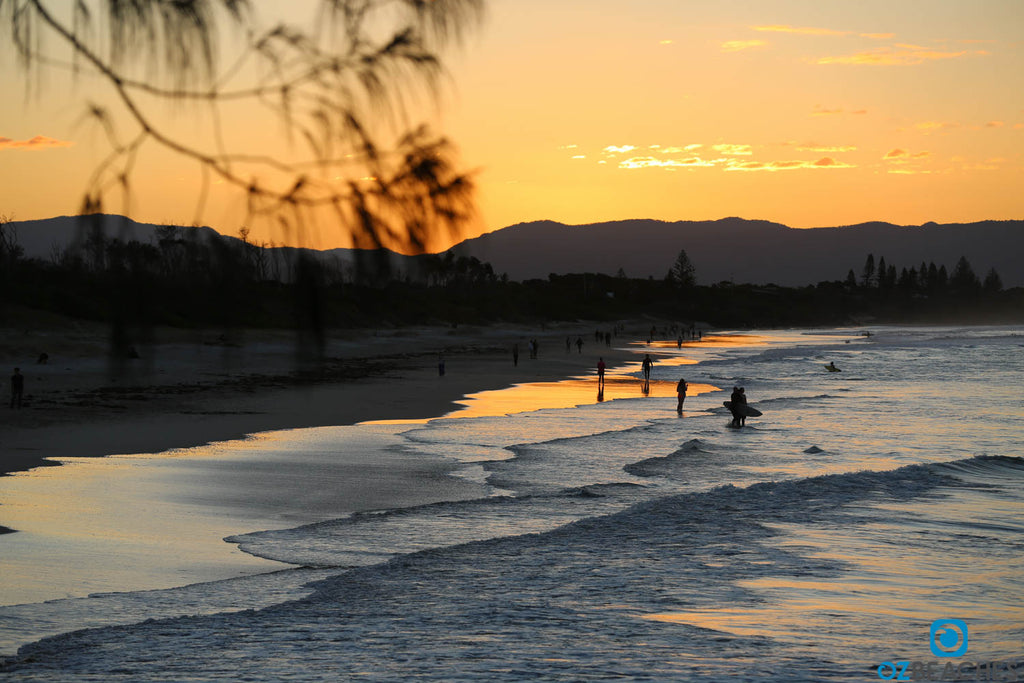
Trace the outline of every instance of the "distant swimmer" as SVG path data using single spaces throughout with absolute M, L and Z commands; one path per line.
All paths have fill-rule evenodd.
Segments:
M 681 378 L 676 387 L 678 399 L 677 408 L 677 413 L 681 415 L 683 410 L 683 406 L 687 393 L 688 385 L 685 379 Z
M 842 370 L 835 366 L 834 361 L 829 363 L 829 364 L 824 367 L 831 372 L 842 372 L 840 371 Z

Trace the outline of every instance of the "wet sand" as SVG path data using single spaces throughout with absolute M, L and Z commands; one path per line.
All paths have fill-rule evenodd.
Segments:
M 615 374 L 615 368 L 636 369 L 644 348 L 630 342 L 642 334 L 640 325 L 628 326 L 609 346 L 595 341 L 593 323 L 551 328 L 425 328 L 347 333 L 329 339 L 325 363 L 315 367 L 297 365 L 290 334 L 252 331 L 227 343 L 210 333 L 172 331 L 112 373 L 99 328 L 65 329 L 45 365 L 29 364 L 27 347 L 54 340 L 48 333 L 36 331 L 21 336 L 21 351 L 9 343 L 2 349 L 7 365 L 20 367 L 26 378 L 25 406 L 19 410 L 0 409 L 0 461 L 9 477 L 0 477 L 0 523 L 21 532 L 4 536 L 7 560 L 0 562 L 7 580 L 0 604 L 18 604 L 100 592 L 162 588 L 264 572 L 282 565 L 246 555 L 222 539 L 227 535 L 262 529 L 285 528 L 365 511 L 479 497 L 488 493 L 481 484 L 450 475 L 457 465 L 439 458 L 389 453 L 378 445 L 337 449 L 360 434 L 308 431 L 302 428 L 425 419 L 446 415 L 476 416 L 590 403 L 597 400 L 596 360 L 603 357 L 610 371 L 604 399 L 639 395 L 640 385 L 635 378 Z M 674 386 L 653 384 L 650 395 L 673 395 Z M 539 340 L 538 358 L 529 358 L 528 339 Z M 513 364 L 512 345 L 519 344 L 519 364 Z M 583 338 L 583 350 L 565 344 Z M 438 370 L 439 356 L 446 362 L 443 377 Z
M 381 331 L 363 330 L 330 336 L 322 365 L 297 362 L 293 335 L 286 331 L 248 331 L 226 339 L 216 331 L 159 330 L 159 342 L 139 348 L 140 358 L 113 363 L 105 356 L 105 328 L 94 324 L 56 322 L 23 330 L 6 330 L 0 346 L 0 360 L 8 373 L 18 366 L 25 376 L 24 407 L 18 411 L 0 407 L 0 473 L 11 473 L 53 463 L 47 458 L 84 457 L 155 452 L 228 440 L 259 432 L 318 426 L 351 424 L 371 420 L 420 419 L 446 415 L 465 395 L 525 382 L 548 381 L 594 373 L 599 356 L 612 368 L 635 358 L 626 345 L 641 332 L 629 329 L 614 339 L 611 347 L 594 342 L 594 330 L 611 328 L 588 323 L 546 328 L 411 328 Z M 565 337 L 584 339 L 583 352 L 565 350 Z M 532 338 L 540 340 L 538 359 L 530 359 L 526 343 Z M 45 366 L 34 362 L 42 349 L 50 356 Z M 519 344 L 519 364 L 513 365 L 512 344 Z M 443 353 L 446 374 L 439 376 L 438 356 Z

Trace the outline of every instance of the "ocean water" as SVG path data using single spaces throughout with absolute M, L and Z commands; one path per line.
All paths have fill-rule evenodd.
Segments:
M 162 590 L 110 591 L 88 597 L 0 607 L 0 678 L 26 681 L 649 680 L 845 681 L 894 680 L 1024 680 L 1024 328 L 873 327 L 868 330 L 787 330 L 725 335 L 677 350 L 673 344 L 637 348 L 656 356 L 650 396 L 639 391 L 639 364 L 611 379 L 603 401 L 496 416 L 452 417 L 385 429 L 378 446 L 389 453 L 427 455 L 459 462 L 458 476 L 486 486 L 483 498 L 366 513 L 267 530 L 241 529 L 226 539 L 246 553 L 280 563 L 280 571 Z M 763 415 L 734 430 L 722 403 L 737 383 Z M 682 375 L 698 390 L 677 417 L 671 389 Z M 316 443 L 358 437 L 363 448 L 374 438 L 369 427 L 317 435 Z M 933 638 L 945 621 L 951 640 Z M 824 370 L 832 360 L 843 372 Z

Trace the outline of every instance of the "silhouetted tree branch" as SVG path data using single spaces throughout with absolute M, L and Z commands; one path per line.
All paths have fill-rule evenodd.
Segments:
M 136 159 L 144 146 L 156 145 L 197 163 L 204 181 L 195 214 L 201 216 L 211 182 L 223 182 L 244 197 L 250 216 L 271 216 L 287 230 L 299 230 L 327 208 L 359 245 L 419 249 L 436 233 L 456 232 L 471 211 L 471 179 L 456 168 L 450 143 L 410 119 L 413 106 L 435 91 L 444 72 L 439 52 L 462 37 L 482 18 L 483 0 L 319 0 L 317 21 L 308 30 L 284 23 L 261 29 L 251 0 L 74 0 L 71 4 L 38 0 L 0 0 L 0 19 L 25 71 L 63 67 L 99 78 L 113 89 L 120 112 L 90 102 L 87 113 L 104 129 L 112 151 L 88 180 L 82 204 L 83 213 L 100 212 L 109 193 L 120 191 L 129 202 Z M 238 148 L 227 142 L 224 132 L 258 106 L 282 120 L 298 157 L 284 159 L 262 153 L 260 141 Z M 161 123 L 161 108 L 185 104 L 205 106 L 215 124 L 214 144 L 182 139 Z M 55 37 L 72 55 L 71 62 L 60 63 L 53 48 L 44 48 L 43 39 Z M 219 49 L 225 42 L 234 47 L 231 65 L 222 68 Z M 127 114 L 132 130 L 125 136 L 115 123 Z

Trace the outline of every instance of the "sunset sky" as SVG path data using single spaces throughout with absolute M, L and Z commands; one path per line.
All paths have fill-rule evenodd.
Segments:
M 492 0 L 483 27 L 447 54 L 450 77 L 437 105 L 423 110 L 458 147 L 464 168 L 477 170 L 479 220 L 468 236 L 521 222 L 548 219 L 575 224 L 621 219 L 705 220 L 731 216 L 772 220 L 802 229 L 877 220 L 906 224 L 1024 218 L 1024 3 L 1019 0 L 634 0 Z M 12 52 L 0 47 L 0 80 L 8 106 L 0 108 L 0 213 L 19 221 L 75 213 L 90 174 L 108 150 L 102 134 L 81 119 L 86 100 L 107 101 L 102 85 L 85 77 L 70 87 L 62 75 L 43 77 L 29 96 Z M 139 156 L 130 215 L 144 222 L 193 223 L 200 181 L 196 166 L 155 151 Z M 213 192 L 200 221 L 233 235 L 243 220 L 238 202 Z M 274 147 L 282 145 L 280 128 L 237 111 L 231 130 Z M 192 113 L 183 107 L 160 112 L 178 134 L 188 134 Z M 343 231 L 324 227 L 309 239 L 312 246 L 347 246 Z M 279 3 L 256 3 L 269 25 Z M 107 211 L 122 212 L 123 204 L 109 204 Z

